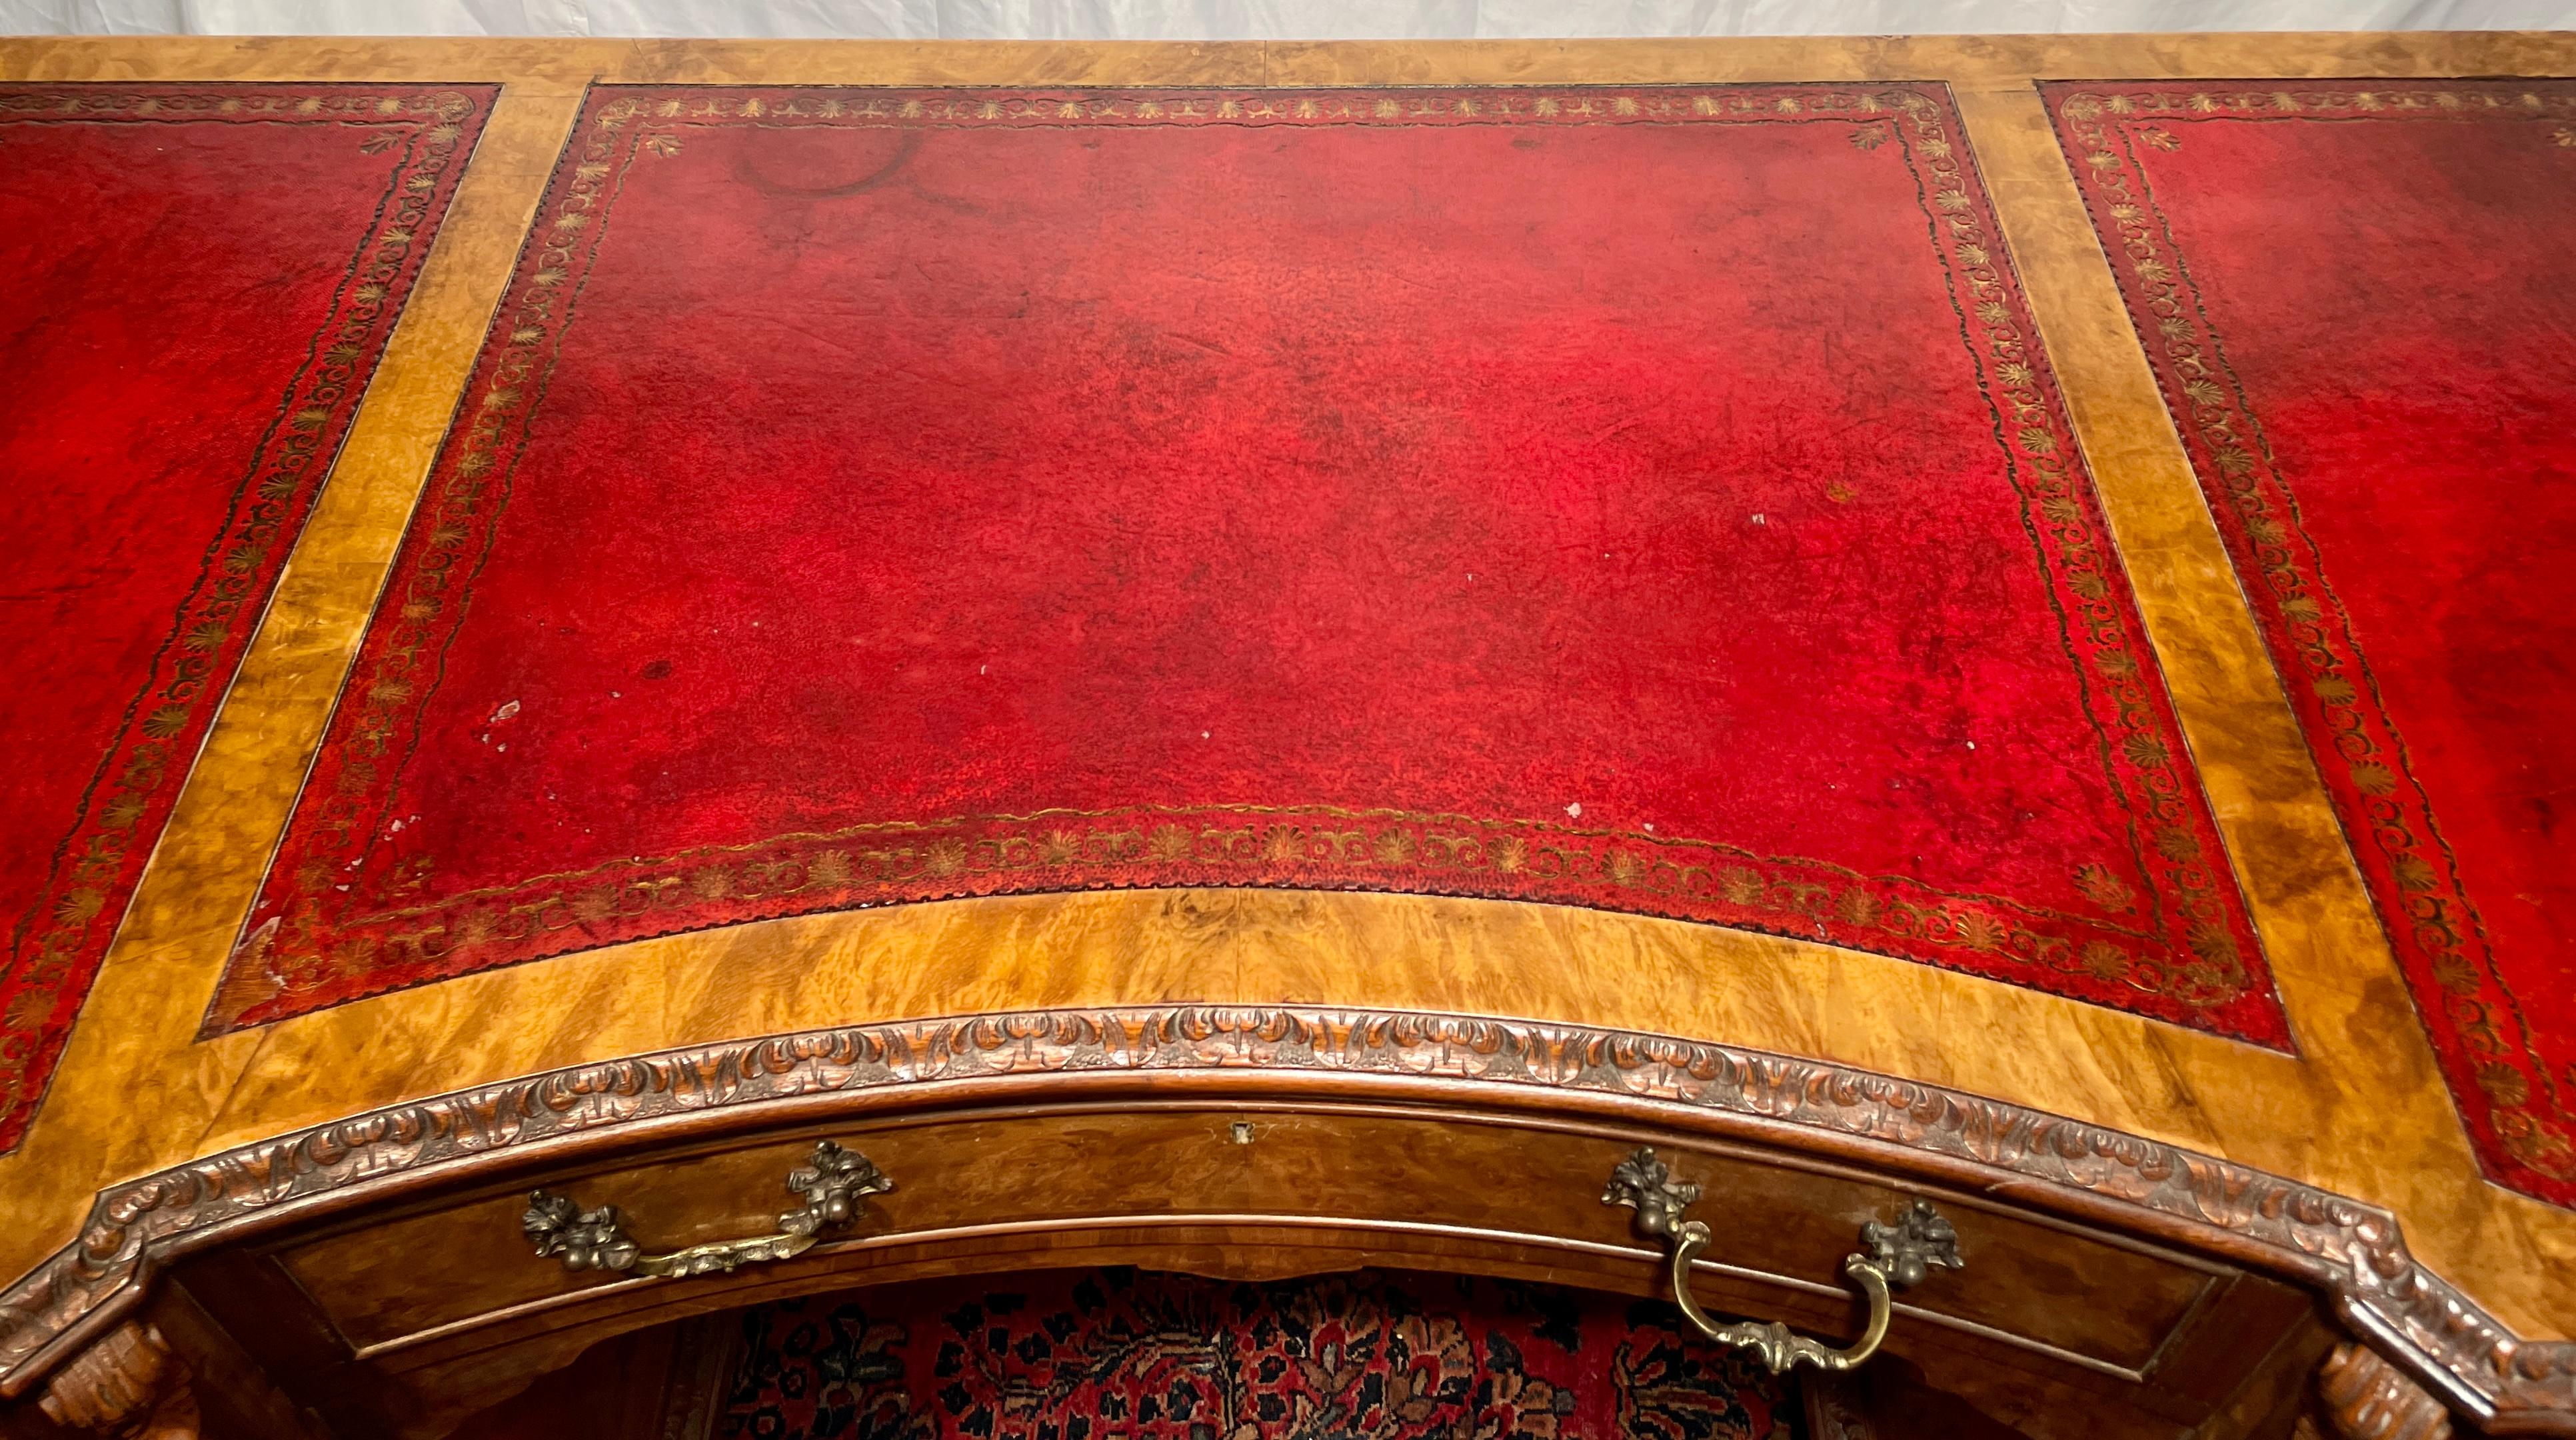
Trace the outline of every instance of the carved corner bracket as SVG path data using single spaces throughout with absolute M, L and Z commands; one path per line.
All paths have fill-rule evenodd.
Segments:
M 2450 1416 L 2442 1404 L 2380 1356 L 2365 1347 L 2348 1342 L 2338 1346 L 2321 1365 L 2317 1374 L 2318 1392 L 2334 1430 L 2341 1440 L 2451 1440 Z
M 1805 1363 L 1830 1372 L 1852 1370 L 1870 1358 L 1883 1345 L 1892 1317 L 1892 1290 L 1920 1283 L 1933 1268 L 1962 1269 L 1954 1227 L 1925 1201 L 1915 1200 L 1892 1225 L 1867 1221 L 1861 1231 L 1863 1250 L 1845 1257 L 1841 1269 L 1868 1309 L 1863 1335 L 1847 1347 L 1836 1348 L 1794 1332 L 1779 1321 L 1716 1323 L 1699 1306 L 1691 1288 L 1690 1265 L 1714 1238 L 1710 1226 L 1683 1213 L 1703 1195 L 1699 1185 L 1674 1179 L 1667 1165 L 1647 1146 L 1615 1166 L 1601 1203 L 1632 1207 L 1637 1231 L 1670 1244 L 1670 1279 L 1677 1302 L 1687 1320 L 1708 1339 L 1724 1345 L 1752 1349 L 1775 1375 Z
M 157 1329 L 128 1321 L 68 1360 L 49 1382 L 38 1406 L 58 1426 L 121 1440 L 195 1440 L 200 1431 L 199 1415 L 185 1366 L 178 1362 Z

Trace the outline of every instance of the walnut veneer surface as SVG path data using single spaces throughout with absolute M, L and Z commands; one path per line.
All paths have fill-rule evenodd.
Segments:
M 0 80 L 494 80 L 506 86 L 348 442 L 110 955 L 26 1144 L 0 1161 L 0 1274 L 17 1276 L 72 1237 L 98 1187 L 219 1148 L 418 1095 L 589 1059 L 801 1027 L 992 1009 L 1192 1001 L 1361 1005 L 1584 1021 L 1802 1054 L 1993 1096 L 2219 1155 L 2394 1209 L 2419 1256 L 2529 1338 L 2576 1336 L 2576 1216 L 2484 1182 L 2097 244 L 2033 83 L 2042 79 L 2576 74 L 2576 34 L 1199 45 L 267 40 L 0 41 Z M 2298 1054 L 2283 1054 L 2011 986 L 1858 952 L 1671 921 L 1507 902 L 1275 891 L 1153 891 L 957 901 L 773 922 L 616 947 L 427 986 L 201 1042 L 197 1030 L 585 86 L 591 82 L 1287 85 L 1906 80 L 1948 82 L 1995 203 L 2286 1005 Z

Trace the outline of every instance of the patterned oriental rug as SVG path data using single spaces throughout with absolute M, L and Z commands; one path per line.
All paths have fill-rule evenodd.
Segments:
M 2500 1184 L 2576 1206 L 2576 707 L 2576 245 L 2576 84 L 2429 81 L 2237 94 L 2176 86 L 2053 86 L 2049 101 L 2140 331 L 2486 1167 Z
M 0 85 L 0 476 L 0 531 L 9 547 L 0 604 L 0 871 L 0 1151 L 17 1145 L 220 698 L 343 437 L 480 129 L 495 87 Z
M 1697 1343 L 1670 1304 L 1446 1277 L 1358 1274 L 1250 1286 L 1119 1269 L 1039 1276 L 1023 1290 L 993 1293 L 949 1283 L 783 1302 L 744 1313 L 741 1350 L 712 1434 L 728 1440 L 1359 1440 L 1789 1440 L 1800 1432 L 1796 1394 L 1749 1355 Z
M 1768 930 L 1964 970 L 2282 1048 L 2286 1026 L 1946 92 L 1938 86 L 1002 93 L 600 87 L 588 101 L 208 1025 L 222 1031 L 447 976 L 653 935 L 818 910 L 1006 892 L 1203 884 L 1365 888 L 1562 902 Z

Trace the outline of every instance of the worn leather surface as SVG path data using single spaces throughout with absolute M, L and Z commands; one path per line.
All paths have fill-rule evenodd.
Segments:
M 0 86 L 0 511 L 0 669 L 0 922 L 10 926 L 0 985 L 0 1151 L 16 1144 L 247 639 L 350 421 L 497 86 Z
M 2563 81 L 2395 81 L 2322 86 L 2054 85 L 2052 108 L 2228 545 L 2470 1127 L 2495 1178 L 2563 1204 L 2576 1204 L 2576 735 L 2576 258 L 2576 88 Z
M 761 916 L 944 896 L 1115 885 L 1244 884 L 1381 888 L 1562 901 L 1769 929 L 1952 966 L 2279 1046 L 2287 1034 L 2092 494 L 1939 87 L 1138 93 L 598 90 L 557 176 L 213 1018 L 247 1024 L 470 969 Z

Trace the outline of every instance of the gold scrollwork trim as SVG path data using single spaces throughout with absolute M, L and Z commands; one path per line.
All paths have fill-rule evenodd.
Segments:
M 1710 1225 L 1682 1213 L 1703 1194 L 1700 1185 L 1676 1179 L 1651 1147 L 1641 1148 L 1615 1168 L 1601 1201 L 1634 1209 L 1636 1230 L 1670 1244 L 1669 1279 L 1677 1304 L 1690 1324 L 1709 1340 L 1732 1347 L 1753 1349 L 1773 1374 L 1784 1374 L 1801 1363 L 1829 1372 L 1848 1372 L 1869 1360 L 1884 1343 L 1892 1318 L 1892 1289 L 1920 1283 L 1932 1268 L 1963 1268 L 1953 1227 L 1927 1201 L 1915 1200 L 1893 1225 L 1870 1221 L 1862 1229 L 1863 1250 L 1846 1256 L 1841 1269 L 1864 1303 L 1867 1318 L 1862 1335 L 1846 1347 L 1833 1347 L 1796 1333 L 1778 1321 L 1719 1324 L 1706 1314 L 1691 1291 L 1692 1263 L 1714 1238 Z
M 825 1233 L 854 1223 L 863 1216 L 865 1196 L 893 1191 L 895 1184 L 867 1157 L 829 1140 L 819 1142 L 808 1163 L 789 1172 L 785 1187 L 805 1199 L 805 1204 L 780 1216 L 778 1233 L 706 1243 L 661 1255 L 646 1254 L 625 1230 L 622 1212 L 614 1205 L 585 1209 L 568 1197 L 540 1189 L 531 1193 L 521 1227 L 538 1258 L 557 1258 L 570 1271 L 599 1270 L 645 1278 L 679 1278 L 733 1271 L 743 1264 L 789 1260 L 814 1246 Z

